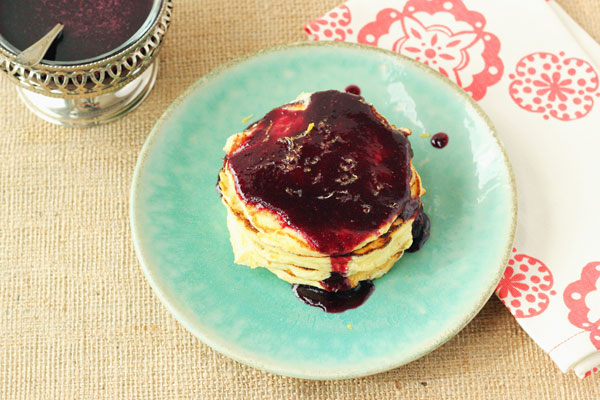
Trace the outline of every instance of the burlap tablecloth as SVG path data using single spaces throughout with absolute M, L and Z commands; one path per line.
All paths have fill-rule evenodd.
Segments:
M 142 273 L 133 250 L 128 219 L 128 200 L 131 179 L 137 155 L 151 127 L 167 106 L 194 80 L 227 60 L 259 48 L 304 39 L 302 25 L 335 6 L 339 0 L 265 1 L 176 0 L 174 19 L 159 61 L 160 71 L 156 87 L 141 108 L 117 122 L 84 131 L 53 126 L 32 115 L 17 99 L 13 86 L 5 76 L 0 76 L 0 305 L 0 398 L 7 399 L 335 399 L 451 399 L 600 399 L 600 382 L 598 376 L 581 381 L 572 374 L 564 375 L 521 329 L 498 300 L 493 297 L 479 315 L 453 340 L 422 359 L 392 371 L 367 378 L 343 381 L 319 382 L 280 377 L 241 365 L 215 352 L 181 327 L 154 295 Z M 600 2 L 596 0 L 562 0 L 565 9 L 599 40 L 600 36 Z

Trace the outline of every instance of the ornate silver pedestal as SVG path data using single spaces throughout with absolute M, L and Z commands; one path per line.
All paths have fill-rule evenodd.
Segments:
M 108 122 L 123 115 L 137 107 L 149 93 L 155 82 L 158 66 L 154 62 L 159 51 L 170 22 L 172 10 L 172 0 L 156 0 L 149 19 L 139 32 L 119 49 L 109 55 L 79 62 L 64 63 L 44 61 L 32 67 L 27 67 L 16 62 L 15 58 L 18 51 L 0 38 L 0 71 L 4 71 L 16 83 L 18 95 L 31 111 L 44 120 L 61 125 L 84 127 Z

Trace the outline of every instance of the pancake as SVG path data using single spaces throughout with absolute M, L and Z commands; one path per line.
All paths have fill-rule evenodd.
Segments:
M 333 91 L 301 95 L 294 102 L 278 107 L 240 133 L 230 137 L 225 146 L 226 156 L 220 173 L 218 186 L 228 213 L 227 222 L 236 264 L 266 268 L 287 282 L 337 290 L 328 283 L 334 275 L 344 277 L 343 289 L 354 288 L 360 281 L 375 279 L 384 275 L 413 243 L 413 224 L 422 212 L 420 198 L 425 192 L 419 176 L 412 163 L 412 150 L 408 141 L 409 130 L 393 126 L 360 96 Z

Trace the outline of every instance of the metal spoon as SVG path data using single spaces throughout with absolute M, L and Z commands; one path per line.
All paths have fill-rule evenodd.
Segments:
M 39 40 L 17 55 L 15 61 L 26 66 L 33 66 L 37 64 L 41 61 L 51 45 L 61 32 L 65 25 L 58 23 L 44 36 Z

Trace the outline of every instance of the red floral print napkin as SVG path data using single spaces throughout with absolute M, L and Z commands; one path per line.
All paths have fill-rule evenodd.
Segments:
M 563 372 L 574 370 L 579 377 L 585 377 L 600 369 L 600 179 L 600 107 L 599 72 L 600 46 L 571 19 L 554 1 L 528 0 L 483 1 L 479 0 L 350 0 L 304 27 L 310 39 L 355 42 L 376 46 L 397 52 L 420 61 L 453 80 L 478 102 L 493 120 L 513 165 L 519 197 L 519 214 L 513 252 L 496 293 L 526 331 L 550 356 Z

